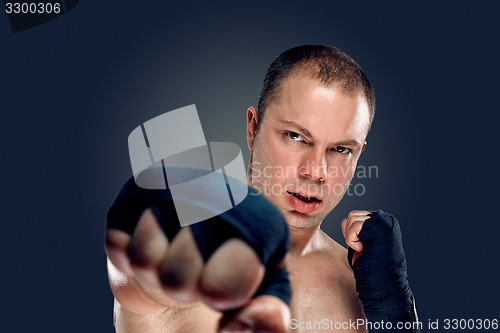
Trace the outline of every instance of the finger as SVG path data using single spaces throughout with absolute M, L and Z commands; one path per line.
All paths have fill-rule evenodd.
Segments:
M 357 252 L 354 252 L 352 257 L 352 261 L 351 264 L 354 265 L 354 264 L 359 257 L 360 255 L 361 257 L 361 253 Z
M 223 311 L 239 307 L 245 304 L 255 293 L 263 278 L 265 269 L 254 250 L 241 240 L 234 238 L 225 242 L 210 258 L 206 264 L 200 282 L 200 289 L 202 293 L 202 298 L 205 303 L 216 310 Z
M 345 237 L 347 245 L 354 249 L 357 252 L 361 253 L 363 249 L 363 245 L 358 236 L 362 228 L 364 221 L 357 221 L 352 223 L 346 231 L 346 233 Z
M 352 210 L 348 215 L 348 219 L 357 216 L 363 216 L 370 215 L 371 213 L 370 211 L 364 210 Z
M 204 263 L 191 232 L 190 228 L 183 228 L 177 235 L 171 244 L 164 258 L 160 267 L 160 277 L 163 287 L 171 297 L 181 302 L 186 303 L 194 302 L 200 299 L 200 295 L 198 285 L 203 269 Z
M 360 215 L 351 215 L 347 217 L 346 228 L 347 231 L 353 223 L 358 221 L 362 221 L 363 222 L 372 217 L 371 216 L 371 215 L 362 214 Z
M 263 295 L 254 299 L 242 309 L 234 314 L 225 314 L 219 323 L 219 332 L 264 332 L 283 333 L 288 332 L 288 327 L 290 320 L 290 311 L 288 306 L 281 300 L 273 296 Z
M 155 217 L 150 209 L 146 209 L 141 216 L 135 229 L 128 247 L 127 251 L 131 264 L 132 268 L 137 279 L 154 285 L 159 286 L 159 281 L 158 270 L 162 259 L 165 255 L 168 245 L 168 241 Z
M 347 220 L 347 227 L 348 227 L 350 226 L 348 225 L 357 220 L 364 220 L 370 217 L 371 212 L 364 210 L 354 210 L 350 212 L 346 218 Z
M 105 249 L 108 257 L 116 269 L 120 271 L 129 275 L 132 275 L 132 270 L 130 265 L 130 261 L 127 255 L 127 248 L 131 238 L 130 235 L 125 232 L 115 229 L 107 229 L 105 237 Z

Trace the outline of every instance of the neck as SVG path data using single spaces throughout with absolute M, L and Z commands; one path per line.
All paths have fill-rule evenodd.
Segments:
M 320 222 L 318 224 L 308 228 L 299 228 L 291 226 L 289 227 L 291 239 L 291 244 L 289 252 L 290 257 L 297 258 L 305 255 L 317 249 L 321 246 L 320 237 Z

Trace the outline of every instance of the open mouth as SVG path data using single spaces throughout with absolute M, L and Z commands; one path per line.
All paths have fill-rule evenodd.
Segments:
M 313 196 L 309 196 L 305 194 L 296 193 L 290 192 L 287 191 L 288 194 L 291 195 L 295 197 L 301 201 L 307 203 L 321 202 L 321 200 Z

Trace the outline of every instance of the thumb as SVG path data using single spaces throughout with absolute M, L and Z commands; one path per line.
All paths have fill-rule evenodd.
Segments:
M 352 248 L 350 247 L 348 247 L 348 260 L 351 267 L 353 267 L 357 259 L 361 256 L 362 252 L 358 252 Z
M 273 296 L 264 295 L 253 299 L 243 308 L 235 311 L 226 312 L 220 321 L 218 331 L 226 333 L 233 332 L 258 332 L 281 333 L 289 333 L 290 311 L 288 305 L 278 298 Z

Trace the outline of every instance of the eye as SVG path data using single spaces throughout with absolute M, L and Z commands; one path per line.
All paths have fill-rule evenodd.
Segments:
M 352 150 L 346 147 L 340 146 L 336 146 L 338 147 L 334 147 L 333 149 L 338 152 L 342 154 L 349 154 L 351 151 Z
M 304 138 L 299 134 L 295 132 L 290 131 L 286 131 L 285 133 L 288 138 L 294 141 L 303 142 L 304 140 Z

